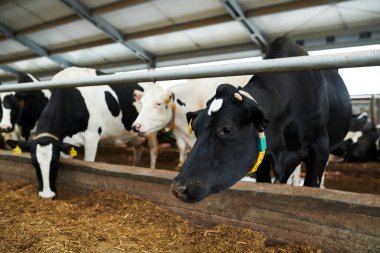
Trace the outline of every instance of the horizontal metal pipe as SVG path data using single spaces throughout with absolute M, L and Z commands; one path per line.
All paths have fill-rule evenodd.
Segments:
M 124 83 L 183 79 L 201 78 L 223 76 L 250 75 L 261 73 L 286 72 L 340 68 L 371 66 L 380 65 L 380 50 L 365 51 L 315 56 L 305 56 L 286 58 L 271 59 L 253 62 L 238 63 L 180 68 L 167 70 L 157 70 L 132 72 L 128 72 L 120 74 L 99 76 L 91 78 L 87 78 L 71 80 L 50 81 L 46 81 L 35 83 L 23 83 L 15 85 L 0 85 L 0 92 L 33 90 L 44 89 L 50 89 L 74 87 Z

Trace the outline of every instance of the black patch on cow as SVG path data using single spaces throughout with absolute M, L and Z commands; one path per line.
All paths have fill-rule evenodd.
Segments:
M 181 106 L 185 106 L 187 105 L 178 98 L 176 99 L 178 100 L 176 100 L 179 105 Z
M 301 47 L 292 42 L 289 38 L 285 37 L 279 37 L 270 44 L 270 49 L 269 47 L 268 51 L 265 56 L 265 59 L 270 59 L 287 57 L 291 57 L 308 55 L 308 53 Z
M 106 91 L 105 92 L 105 99 L 109 110 L 114 117 L 117 117 L 120 113 L 120 108 L 119 104 L 115 98 L 110 92 Z
M 22 83 L 33 82 L 33 80 L 29 75 L 22 73 L 24 74 L 20 74 L 20 76 L 18 78 L 18 83 Z
M 99 126 L 98 131 L 99 136 L 100 136 L 102 132 L 102 128 L 100 127 Z
M 285 142 L 286 146 L 289 151 L 296 151 L 300 149 L 302 145 L 300 134 L 298 130 L 299 128 L 296 124 L 295 122 L 291 122 L 287 124 L 286 123 L 284 130 L 283 136 L 285 137 Z
M 128 84 L 124 85 L 109 85 L 116 94 L 117 95 L 122 114 L 122 122 L 124 126 L 127 131 L 131 131 L 132 129 L 132 124 L 138 116 L 138 112 L 133 104 L 134 100 L 133 95 L 134 90 L 137 90 L 144 91 L 142 87 L 140 85 L 136 84 Z
M 37 134 L 43 133 L 45 132 L 50 133 L 62 138 L 66 136 L 71 137 L 77 133 L 85 131 L 88 127 L 89 113 L 83 97 L 77 88 L 68 88 L 64 89 L 54 90 L 50 100 L 44 109 L 38 122 L 37 129 Z

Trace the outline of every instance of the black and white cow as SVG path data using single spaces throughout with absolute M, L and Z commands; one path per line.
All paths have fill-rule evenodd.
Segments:
M 258 182 L 271 182 L 270 172 L 272 168 L 277 183 L 285 183 L 297 165 L 304 161 L 307 169 L 304 185 L 311 187 L 319 187 L 324 170 L 331 150 L 342 141 L 349 128 L 351 116 L 351 103 L 349 95 L 344 83 L 336 70 L 323 70 L 286 73 L 259 74 L 252 77 L 248 84 L 241 90 L 227 84 L 223 84 L 218 87 L 215 96 L 208 101 L 206 109 L 193 112 L 187 114 L 188 120 L 192 120 L 192 127 L 197 138 L 194 146 L 182 169 L 171 185 L 171 189 L 175 196 L 186 202 L 197 202 L 211 194 L 225 190 L 244 177 L 258 158 L 259 145 L 258 141 L 266 136 L 267 142 L 267 149 L 264 159 L 256 173 Z M 270 46 L 265 59 L 300 56 L 308 53 L 284 36 L 275 40 Z
M 91 87 L 70 88 L 54 90 L 48 103 L 41 114 L 40 118 L 37 125 L 36 136 L 33 141 L 8 141 L 8 144 L 14 148 L 17 144 L 22 150 L 30 151 L 33 165 L 35 166 L 39 185 L 38 187 L 39 195 L 44 198 L 52 198 L 56 196 L 56 188 L 55 184 L 61 151 L 67 155 L 73 146 L 84 146 L 85 153 L 84 158 L 88 161 L 94 161 L 97 151 L 98 143 L 101 139 L 122 137 L 132 139 L 138 135 L 132 131 L 131 125 L 137 116 L 137 111 L 133 104 L 134 101 L 133 94 L 135 90 L 143 90 L 143 87 L 137 84 L 127 84 L 125 85 L 106 85 Z M 93 77 L 102 73 L 94 69 L 72 67 L 64 70 L 55 75 L 53 80 L 63 80 Z
M 14 92 L 6 92 L 0 93 L 2 114 L 0 124 L 0 131 L 4 133 L 11 133 L 12 139 L 17 139 L 28 140 L 32 132 L 36 127 L 37 122 L 43 109 L 50 98 L 51 94 L 50 90 L 38 90 L 36 91 Z M 38 80 L 30 74 L 20 75 L 17 83 L 34 82 L 38 82 Z
M 369 115 L 365 112 L 356 115 L 352 115 L 349 131 L 344 140 L 344 141 L 339 144 L 338 147 L 331 152 L 335 157 L 342 157 L 343 162 L 358 162 L 375 161 L 379 160 L 380 156 L 380 150 L 378 146 L 379 138 L 379 129 L 376 129 L 376 124 L 372 123 L 368 116 Z

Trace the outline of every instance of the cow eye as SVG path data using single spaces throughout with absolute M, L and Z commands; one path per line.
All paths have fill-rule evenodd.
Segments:
M 223 127 L 222 129 L 224 134 L 226 134 L 227 135 L 232 133 L 233 131 L 231 127 L 227 126 L 228 127 Z
M 220 128 L 219 127 L 218 134 L 220 137 L 230 135 L 233 133 L 233 128 L 230 126 L 224 126 Z
M 163 103 L 158 102 L 157 101 L 156 106 L 160 107 L 162 104 Z

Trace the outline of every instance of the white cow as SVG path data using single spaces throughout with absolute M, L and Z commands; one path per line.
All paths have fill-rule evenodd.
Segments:
M 176 169 L 180 169 L 187 157 L 186 150 L 186 145 L 193 147 L 195 140 L 195 136 L 189 133 L 186 117 L 186 113 L 190 111 L 195 111 L 206 107 L 206 103 L 215 93 L 217 86 L 224 83 L 228 83 L 237 86 L 244 86 L 250 80 L 251 76 L 238 76 L 234 77 L 223 77 L 213 78 L 193 79 L 181 84 L 179 84 L 168 89 L 165 89 L 157 85 L 144 86 L 144 92 L 140 91 L 135 91 L 136 104 L 141 104 L 137 108 L 141 107 L 139 114 L 133 125 L 133 129 L 141 135 L 145 136 L 166 127 L 172 128 L 180 152 L 179 159 L 179 163 Z

